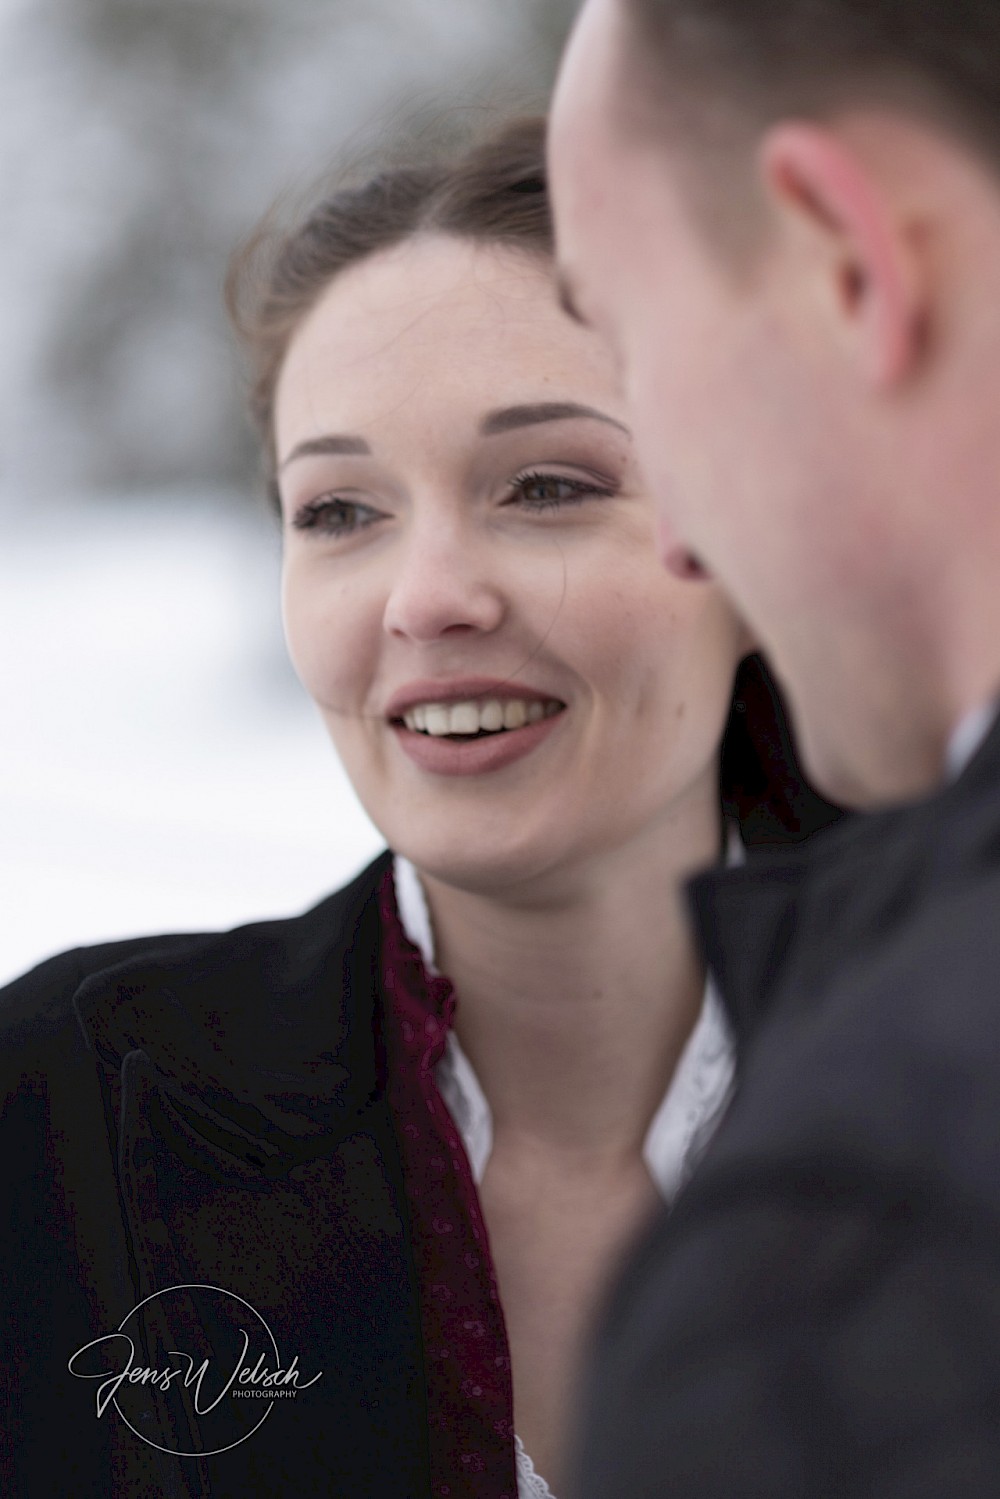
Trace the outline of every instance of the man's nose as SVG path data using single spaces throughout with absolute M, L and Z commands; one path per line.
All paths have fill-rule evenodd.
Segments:
M 657 515 L 656 532 L 656 554 L 666 570 L 675 576 L 684 580 L 704 579 L 709 575 L 697 556 L 683 545 L 679 540 L 676 533 L 661 512 Z

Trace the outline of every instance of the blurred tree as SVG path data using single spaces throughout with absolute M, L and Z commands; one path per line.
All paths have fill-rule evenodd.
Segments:
M 472 117 L 543 104 L 574 0 L 310 0 L 3 0 L 0 10 L 0 67 L 5 99 L 0 135 L 0 185 L 6 228 L 0 244 L 6 327 L 0 338 L 0 496 L 23 498 L 40 492 L 245 484 L 252 471 L 238 376 L 221 308 L 221 285 L 229 250 L 281 190 L 305 187 L 344 152 L 355 158 L 381 138 L 455 133 Z

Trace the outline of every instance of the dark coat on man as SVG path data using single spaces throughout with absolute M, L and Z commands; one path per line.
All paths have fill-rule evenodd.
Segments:
M 1000 723 L 959 778 L 925 802 L 846 822 L 801 849 L 699 878 L 691 888 L 696 924 L 740 1041 L 739 1086 L 728 1117 L 675 1209 L 660 1218 L 628 1264 L 607 1312 L 585 1403 L 577 1493 L 587 1499 L 994 1499 L 1000 1492 Z

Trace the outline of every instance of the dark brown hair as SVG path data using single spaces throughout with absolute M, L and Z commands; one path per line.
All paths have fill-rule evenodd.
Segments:
M 227 308 L 251 364 L 250 408 L 269 462 L 273 468 L 273 405 L 276 382 L 292 335 L 333 279 L 350 266 L 421 233 L 442 233 L 489 244 L 503 244 L 547 257 L 553 253 L 553 234 L 545 174 L 545 120 L 532 117 L 511 122 L 496 134 L 450 160 L 386 168 L 367 180 L 335 190 L 288 232 L 276 236 L 268 221 L 232 259 L 226 287 Z
M 933 118 L 965 136 L 974 149 L 1000 167 L 1000 4 L 995 0 L 619 0 L 634 33 L 633 65 L 657 79 L 657 101 L 668 115 L 675 111 L 697 140 L 702 125 L 715 137 L 793 114 L 817 115 L 853 104 L 895 104 Z
M 486 141 L 445 162 L 392 168 L 329 195 L 296 227 L 276 238 L 266 224 L 234 258 L 226 288 L 229 311 L 250 360 L 252 411 L 273 476 L 273 405 L 276 384 L 290 339 L 330 282 L 349 266 L 423 232 L 439 232 L 483 243 L 504 245 L 551 259 L 553 239 L 545 165 L 545 122 L 539 118 L 517 120 Z M 801 774 L 779 693 L 761 656 L 751 655 L 740 665 L 721 757 L 721 796 L 727 814 L 739 820 L 745 841 L 752 844 L 797 842 L 840 814 L 811 789 Z

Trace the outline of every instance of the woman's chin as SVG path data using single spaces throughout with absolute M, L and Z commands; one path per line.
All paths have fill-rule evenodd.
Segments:
M 500 844 L 496 841 L 479 838 L 471 833 L 459 842 L 450 838 L 428 839 L 416 837 L 389 839 L 391 846 L 410 861 L 421 874 L 453 888 L 479 894 L 493 895 L 539 881 L 560 862 L 552 839 Z

